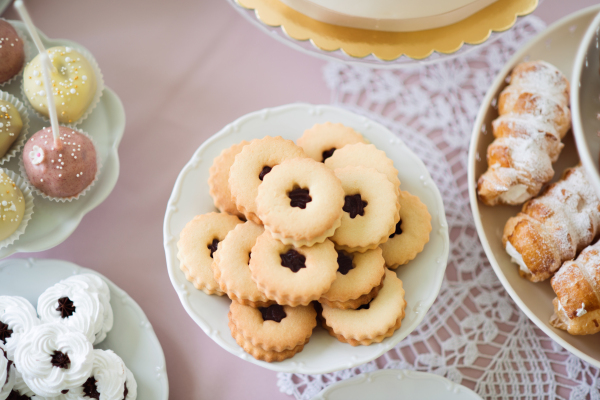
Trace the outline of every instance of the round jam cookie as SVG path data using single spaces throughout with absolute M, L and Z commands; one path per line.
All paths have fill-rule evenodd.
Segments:
M 127 372 L 123 360 L 111 350 L 93 350 L 93 365 L 91 373 L 87 380 L 82 385 L 70 390 L 64 396 L 65 400 L 107 399 L 108 400 L 120 400 L 125 398 Z
M 350 144 L 361 143 L 367 143 L 363 136 L 351 128 L 339 123 L 326 122 L 322 124 L 315 124 L 312 128 L 305 130 L 302 137 L 298 139 L 297 143 L 305 152 L 307 156 L 319 162 L 324 162 L 327 158 L 331 157 L 336 150 Z
M 395 269 L 399 266 L 407 263 L 416 257 L 423 249 L 425 245 L 429 240 L 429 235 L 432 229 L 431 222 L 431 217 L 425 205 L 421 202 L 419 198 L 405 191 L 401 191 L 399 195 L 400 211 L 400 220 L 396 225 L 394 232 L 389 236 L 389 240 L 381 245 L 387 268 Z
M 384 151 L 378 149 L 372 144 L 357 143 L 345 146 L 337 151 L 329 158 L 325 162 L 326 166 L 333 169 L 342 168 L 348 166 L 360 166 L 373 168 L 381 173 L 385 174 L 397 191 L 401 183 L 398 177 L 398 170 L 393 166 L 393 161 L 389 159 Z
M 0 347 L 6 351 L 9 360 L 14 361 L 14 354 L 17 348 L 22 335 L 33 327 L 39 325 L 40 321 L 34 308 L 29 301 L 22 297 L 16 296 L 0 296 Z
M 8 239 L 18 228 L 21 224 L 25 213 L 25 207 L 26 203 L 23 194 L 20 189 L 10 177 L 0 168 L 0 240 Z
M 261 224 L 263 224 L 256 214 L 256 205 L 255 201 L 258 193 L 258 189 L 264 178 L 271 170 L 275 166 L 287 159 L 301 157 L 305 157 L 304 151 L 290 140 L 286 140 L 281 137 L 271 137 L 267 136 L 262 139 L 255 139 L 249 144 L 243 147 L 240 153 L 235 156 L 235 160 L 230 170 L 229 183 L 232 198 L 236 205 L 237 209 L 245 215 L 246 219 Z
M 214 159 L 213 163 L 210 169 L 210 176 L 208 181 L 209 185 L 209 192 L 213 199 L 215 206 L 222 212 L 226 212 L 241 217 L 245 216 L 238 211 L 235 203 L 232 198 L 228 180 L 229 180 L 230 170 L 235 160 L 236 155 L 240 153 L 243 147 L 249 144 L 246 140 L 242 142 L 222 151 L 220 155 Z
M 25 62 L 25 57 L 24 44 L 22 39 L 20 39 L 14 27 L 8 22 L 6 20 L 0 19 L 0 84 L 7 82 L 19 73 Z
M 43 193 L 50 197 L 66 199 L 76 197 L 91 185 L 96 178 L 97 170 L 97 156 L 95 147 L 91 140 L 84 134 L 69 128 L 61 126 L 59 130 L 59 136 L 63 148 L 59 150 L 55 148 L 52 127 L 44 128 L 36 133 L 26 142 L 23 152 L 23 164 L 30 183 Z
M 17 109 L 11 102 L 0 99 L 0 157 L 4 156 L 21 133 L 23 126 L 23 122 Z
M 308 305 L 311 301 L 319 299 L 323 293 L 328 291 L 336 277 L 338 267 L 337 260 L 337 253 L 332 242 L 328 240 L 310 247 L 304 247 L 296 248 L 290 245 L 286 245 L 271 236 L 266 230 L 257 240 L 255 245 L 252 249 L 252 256 L 250 260 L 250 267 L 252 278 L 256 283 L 259 290 L 263 292 L 268 299 L 274 300 L 277 304 L 294 306 L 301 305 Z
M 4 400 L 8 398 L 13 390 L 16 380 L 15 368 L 13 362 L 7 359 L 5 353 L 0 346 L 0 399 Z
M 331 170 L 320 163 L 308 158 L 296 158 L 287 160 L 274 167 L 270 173 L 264 177 L 263 183 L 258 187 L 258 195 L 256 199 L 258 216 L 272 236 L 286 244 L 291 244 L 298 247 L 303 246 L 311 246 L 317 243 L 321 243 L 333 234 L 340 225 L 343 212 L 344 194 L 340 181 Z
M 400 328 L 401 322 L 405 315 L 406 302 L 404 298 L 405 292 L 401 281 L 394 272 L 386 269 L 383 286 L 376 297 L 369 303 L 362 306 L 355 310 L 333 308 L 324 304 L 322 314 L 324 321 L 323 325 L 329 333 L 340 341 L 354 346 L 361 345 L 367 345 L 380 342 L 384 339 L 393 335 L 394 331 Z
M 97 276 L 92 274 L 84 274 L 82 275 L 75 275 L 63 280 L 49 288 L 41 294 L 38 300 L 37 311 L 43 323 L 53 322 L 65 325 L 74 330 L 82 332 L 94 345 L 103 341 L 112 328 L 114 319 L 110 299 L 109 289 L 105 282 Z
M 354 252 L 361 252 L 378 247 L 381 243 L 385 242 L 394 231 L 399 218 L 399 207 L 397 192 L 397 188 L 392 185 L 385 175 L 372 168 L 350 166 L 334 170 L 335 174 L 341 181 L 345 193 L 344 212 L 341 225 L 330 239 L 334 242 L 339 249 Z
M 263 293 L 259 290 L 256 284 L 252 279 L 249 264 L 251 256 L 251 251 L 256 242 L 256 240 L 264 231 L 264 227 L 251 221 L 246 222 L 238 225 L 228 233 L 224 240 L 219 244 L 219 250 L 214 255 L 214 262 L 212 265 L 215 279 L 218 283 L 222 291 L 226 293 L 229 298 L 242 304 L 254 307 L 265 307 L 275 303 L 271 300 L 267 299 Z
M 337 276 L 328 292 L 322 295 L 319 302 L 333 308 L 350 309 L 355 309 L 362 305 L 370 302 L 377 294 L 382 287 L 385 276 L 385 265 L 381 249 L 377 248 L 363 253 L 349 253 L 340 250 L 337 257 L 338 267 Z
M 214 253 L 217 249 L 220 242 L 225 239 L 228 232 L 235 228 L 237 224 L 243 223 L 238 217 L 229 214 L 213 212 L 196 216 L 186 225 L 182 231 L 177 245 L 179 250 L 177 256 L 180 262 L 180 268 L 185 274 L 187 280 L 193 283 L 196 288 L 203 291 L 208 294 L 215 294 L 221 296 L 224 294 L 220 289 L 219 284 L 216 282 L 212 268 Z
M 233 337 L 242 348 L 256 359 L 269 362 L 282 361 L 293 356 L 302 350 L 304 346 L 309 340 L 316 323 L 316 312 L 312 305 L 294 307 L 275 304 L 265 308 L 254 308 L 232 301 L 229 313 L 229 326 Z
M 53 93 L 59 123 L 70 124 L 80 119 L 85 113 L 92 103 L 96 94 L 97 84 L 96 74 L 92 65 L 81 53 L 69 47 L 59 46 L 46 49 L 54 69 L 49 72 L 52 81 Z M 23 87 L 25 95 L 35 110 L 44 116 L 49 117 L 47 96 L 45 90 L 44 80 L 41 65 L 41 58 L 39 54 L 25 66 L 23 77 Z
M 83 333 L 71 329 L 62 323 L 48 323 L 33 327 L 22 336 L 20 343 L 15 354 L 15 362 L 18 366 L 24 381 L 30 389 L 40 396 L 47 397 L 55 397 L 65 393 L 62 391 L 73 389 L 84 384 L 89 377 L 93 367 L 93 346 Z

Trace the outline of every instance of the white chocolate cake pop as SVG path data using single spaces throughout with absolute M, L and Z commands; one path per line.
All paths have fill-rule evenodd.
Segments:
M 13 143 L 20 134 L 23 127 L 23 123 L 20 115 L 15 106 L 11 103 L 4 100 L 0 100 L 0 157 L 4 156 Z
M 4 240 L 13 234 L 18 228 L 22 222 L 25 211 L 26 202 L 22 192 L 12 179 L 0 168 L 0 240 Z
M 97 155 L 92 141 L 83 134 L 67 127 L 61 126 L 59 132 L 62 149 L 56 149 L 52 128 L 44 128 L 33 135 L 26 143 L 23 152 L 23 162 L 27 176 L 32 185 L 48 196 L 59 198 L 70 198 L 76 196 L 87 188 L 95 179 L 97 172 Z
M 75 122 L 81 118 L 93 101 L 96 91 L 97 83 L 94 69 L 90 63 L 82 54 L 70 47 L 59 46 L 46 49 L 53 67 L 50 72 L 52 84 L 52 89 L 59 122 L 67 124 Z M 33 60 L 26 65 L 23 77 L 23 86 L 25 94 L 34 109 L 42 115 L 49 117 L 48 104 L 41 64 L 41 58 L 38 54 Z

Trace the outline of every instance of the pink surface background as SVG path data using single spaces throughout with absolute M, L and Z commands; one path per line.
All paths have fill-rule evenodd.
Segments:
M 224 0 L 180 0 L 173 2 L 146 0 L 60 1 L 28 0 L 29 10 L 38 27 L 51 38 L 67 38 L 83 44 L 94 54 L 102 69 L 106 82 L 123 100 L 127 116 L 127 128 L 120 147 L 121 174 L 115 190 L 104 203 L 85 217 L 76 232 L 62 244 L 49 251 L 18 256 L 65 259 L 101 272 L 132 296 L 146 312 L 162 344 L 166 358 L 172 399 L 224 399 L 245 398 L 290 399 L 277 390 L 275 373 L 241 360 L 222 349 L 206 336 L 184 311 L 168 278 L 162 242 L 162 224 L 167 201 L 178 173 L 199 145 L 229 122 L 251 111 L 293 102 L 329 103 L 329 93 L 321 74 L 325 62 L 297 52 L 265 35 L 247 22 Z M 595 4 L 598 0 L 544 0 L 535 14 L 550 23 L 576 10 Z M 15 20 L 16 14 L 10 9 L 3 17 Z

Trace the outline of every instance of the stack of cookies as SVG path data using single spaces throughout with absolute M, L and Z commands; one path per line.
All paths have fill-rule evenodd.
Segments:
M 229 327 L 238 344 L 257 359 L 272 362 L 290 358 L 304 348 L 317 324 L 317 308 L 324 328 L 337 339 L 355 346 L 380 342 L 400 327 L 406 305 L 402 282 L 392 270 L 415 258 L 429 240 L 431 218 L 426 207 L 418 198 L 400 190 L 398 172 L 385 153 L 366 141 L 360 133 L 341 124 L 323 123 L 306 130 L 297 143 L 278 137 L 267 137 L 237 144 L 225 150 L 215 159 L 210 171 L 209 186 L 215 205 L 220 211 L 194 217 L 181 232 L 177 254 L 187 279 L 207 294 L 228 296 L 232 301 L 229 314 Z

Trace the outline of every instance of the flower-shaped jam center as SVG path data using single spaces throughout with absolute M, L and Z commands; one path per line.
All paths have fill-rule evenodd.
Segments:
M 219 240 L 217 239 L 213 239 L 212 241 L 207 247 L 210 251 L 210 257 L 213 258 L 213 254 L 218 248 Z
M 291 249 L 285 253 L 280 255 L 281 259 L 281 265 L 290 269 L 294 273 L 298 272 L 301 268 L 306 268 L 306 257 L 295 250 Z
M 352 255 L 342 251 L 338 251 L 337 264 L 338 262 L 338 272 L 339 272 L 343 275 L 345 275 L 351 270 L 355 267 L 353 263 L 353 257 Z
M 397 235 L 401 235 L 403 231 L 402 230 L 401 226 L 402 224 L 402 219 L 400 219 L 398 223 L 396 225 L 394 233 L 392 233 L 389 237 L 390 239 L 396 236 Z
M 309 194 L 309 189 L 296 188 L 287 194 L 290 199 L 290 206 L 305 209 L 307 204 L 313 200 Z
M 272 171 L 272 167 L 266 166 L 264 166 L 259 175 L 259 178 L 262 182 L 263 180 L 265 175 Z
M 330 158 L 333 154 L 335 152 L 336 148 L 332 148 L 328 150 L 322 152 L 322 156 L 323 158 L 322 162 L 325 162 L 326 159 Z
M 262 315 L 263 320 L 266 321 L 270 320 L 278 323 L 287 316 L 282 305 L 275 304 L 268 307 L 260 308 L 259 309 Z
M 365 201 L 363 201 L 360 194 L 356 194 L 349 196 L 345 196 L 345 200 L 343 210 L 344 211 L 350 214 L 350 218 L 354 219 L 357 215 L 364 216 L 364 209 L 369 204 Z

